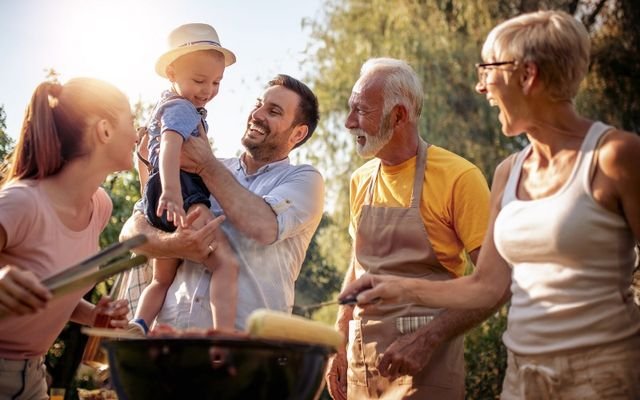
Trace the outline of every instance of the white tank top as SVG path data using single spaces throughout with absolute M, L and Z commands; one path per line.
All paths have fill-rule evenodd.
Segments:
M 635 258 L 633 233 L 623 217 L 600 206 L 592 197 L 590 183 L 594 152 L 601 137 L 610 127 L 597 121 L 592 125 L 583 142 L 570 178 L 558 192 L 545 198 L 523 201 L 516 199 L 516 192 L 521 173 L 523 161 L 530 152 L 530 145 L 518 154 L 505 187 L 501 210 L 496 220 L 494 231 L 496 247 L 504 259 L 512 265 L 512 297 L 507 330 L 503 337 L 505 345 L 516 354 L 535 354 L 567 350 L 611 342 L 640 334 L 640 312 L 634 303 L 630 288 Z

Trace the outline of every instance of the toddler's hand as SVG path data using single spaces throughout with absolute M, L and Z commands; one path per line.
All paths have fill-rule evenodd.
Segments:
M 167 220 L 172 222 L 177 227 L 186 227 L 186 214 L 183 207 L 183 201 L 180 195 L 176 196 L 176 192 L 164 190 L 158 201 L 157 216 L 161 217 L 165 210 L 167 214 Z

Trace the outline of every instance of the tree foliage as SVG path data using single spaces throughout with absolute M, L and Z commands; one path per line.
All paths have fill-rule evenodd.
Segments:
M 299 276 L 296 282 L 294 313 L 307 317 L 313 317 L 318 320 L 331 324 L 334 322 L 331 315 L 327 315 L 324 309 L 305 309 L 304 306 L 323 302 L 336 295 L 339 290 L 342 281 L 342 277 L 337 268 L 332 262 L 332 258 L 325 255 L 321 250 L 319 234 L 323 231 L 324 228 L 332 224 L 330 217 L 326 214 L 324 214 L 320 224 L 320 228 L 314 236 L 310 244 Z
M 608 123 L 636 133 L 640 133 L 640 100 L 637 95 L 640 81 L 640 27 L 637 22 L 640 17 L 640 9 L 636 1 L 626 0 L 604 1 L 589 1 L 588 13 L 582 18 L 589 27 L 592 38 L 592 61 L 589 74 L 577 101 L 579 108 L 589 116 L 600 119 Z
M 465 335 L 464 350 L 465 361 L 467 373 L 465 377 L 466 399 L 495 399 L 499 398 L 506 368 L 507 356 L 506 348 L 502 344 L 502 335 L 507 325 L 507 307 L 503 306 L 499 311 L 484 322 L 471 330 Z
M 10 137 L 6 131 L 7 127 L 6 122 L 6 113 L 4 109 L 4 106 L 0 106 L 0 179 L 2 179 L 4 175 L 3 175 L 9 165 L 9 161 L 8 158 L 13 150 L 15 144 L 14 140 Z
M 11 153 L 15 144 L 14 140 L 10 137 L 6 131 L 7 127 L 6 122 L 6 113 L 4 109 L 4 106 L 0 106 L 0 158 L 4 159 L 7 156 Z

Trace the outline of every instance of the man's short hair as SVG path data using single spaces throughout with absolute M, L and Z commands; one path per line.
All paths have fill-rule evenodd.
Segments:
M 306 137 L 294 146 L 294 148 L 300 146 L 310 138 L 318 125 L 319 117 L 319 108 L 317 98 L 311 89 L 302 82 L 288 75 L 283 74 L 279 74 L 267 83 L 269 87 L 276 86 L 282 86 L 296 93 L 300 98 L 299 104 L 294 121 L 295 125 L 302 124 L 307 125 L 308 131 Z
M 403 105 L 407 110 L 410 119 L 415 122 L 419 119 L 421 113 L 424 94 L 421 82 L 418 76 L 411 66 L 406 62 L 402 60 L 391 58 L 373 58 L 366 61 L 361 68 L 360 77 L 374 73 L 382 73 L 384 77 L 384 86 L 383 90 L 384 104 L 383 115 L 388 114 L 395 105 Z

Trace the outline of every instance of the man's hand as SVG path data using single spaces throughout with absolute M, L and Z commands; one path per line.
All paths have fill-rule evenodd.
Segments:
M 207 138 L 204 134 L 191 137 L 182 144 L 180 169 L 200 175 L 210 162 L 215 162 L 215 157 Z
M 340 351 L 330 358 L 325 376 L 329 393 L 334 400 L 347 400 L 347 359 L 345 351 Z
M 402 303 L 413 299 L 409 297 L 412 293 L 406 286 L 413 280 L 410 278 L 402 278 L 390 275 L 374 275 L 369 273 L 365 273 L 359 278 L 351 282 L 345 286 L 339 296 L 340 301 L 355 297 L 359 306 L 366 307 L 377 303 L 381 301 L 387 303 Z
M 428 340 L 428 335 L 424 327 L 415 332 L 398 337 L 385 351 L 379 360 L 377 367 L 381 375 L 392 381 L 400 376 L 409 375 L 413 376 L 425 368 L 438 344 Z
M 179 227 L 172 233 L 162 231 L 151 226 L 141 212 L 135 212 L 126 222 L 120 235 L 120 241 L 125 240 L 139 234 L 144 234 L 148 237 L 148 242 L 136 248 L 136 253 L 143 254 L 156 258 L 180 258 L 202 263 L 217 246 L 215 241 L 216 231 L 224 220 L 224 215 L 212 219 L 199 229 L 193 229 L 191 225 L 203 211 L 202 207 L 192 207 L 186 218 L 187 226 L 183 228 Z
M 182 257 L 202 264 L 217 247 L 216 235 L 216 231 L 220 225 L 225 219 L 225 215 L 221 215 L 212 219 L 201 228 L 197 230 L 190 228 L 192 222 L 203 212 L 200 207 L 196 207 L 186 215 L 186 228 L 179 227 L 173 234 L 178 236 L 182 247 L 181 251 Z

